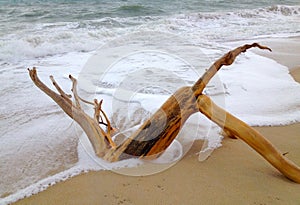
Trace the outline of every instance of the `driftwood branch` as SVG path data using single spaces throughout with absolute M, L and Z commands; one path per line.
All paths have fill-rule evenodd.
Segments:
M 259 133 L 259 132 L 252 128 L 244 122 L 235 117 L 218 106 L 206 95 L 201 95 L 197 101 L 200 112 L 217 124 L 221 127 L 226 129 L 230 134 L 237 137 L 245 142 L 263 157 L 272 165 L 288 178 L 293 181 L 300 183 L 300 168 L 284 156 L 284 153 L 282 153 L 268 140 Z M 210 112 L 213 110 L 214 113 Z M 225 120 L 223 119 L 226 115 Z
M 46 94 L 54 100 L 63 110 L 66 114 L 77 122 L 81 127 L 87 135 L 92 145 L 95 152 L 98 157 L 103 157 L 107 151 L 111 148 L 107 139 L 106 133 L 99 125 L 99 123 L 89 116 L 82 110 L 75 105 L 70 99 L 65 97 L 63 93 L 59 92 L 62 90 L 59 86 L 54 80 L 55 86 L 60 94 L 58 94 L 52 90 L 47 87 L 38 77 L 37 73 L 36 68 L 28 69 L 31 78 L 35 85 L 39 88 Z M 73 77 L 73 83 L 77 80 Z M 74 89 L 73 90 L 74 95 Z
M 35 68 L 29 69 L 30 76 L 35 85 L 54 100 L 64 111 L 80 125 L 87 135 L 94 149 L 97 156 L 109 161 L 116 161 L 128 158 L 136 157 L 145 158 L 155 158 L 161 155 L 176 137 L 185 122 L 193 113 L 200 112 L 224 129 L 229 136 L 238 137 L 244 141 L 261 155 L 277 169 L 287 177 L 295 182 L 300 183 L 300 169 L 294 164 L 284 157 L 273 145 L 254 129 L 217 106 L 206 96 L 202 92 L 206 85 L 222 66 L 227 65 L 231 65 L 239 54 L 253 47 L 263 49 L 272 50 L 267 47 L 255 43 L 245 45 L 237 48 L 229 52 L 215 62 L 192 87 L 183 87 L 178 89 L 145 123 L 127 139 L 117 146 L 111 138 L 111 132 L 113 129 L 107 116 L 101 107 L 103 101 L 94 100 L 94 103 L 82 99 L 78 96 L 76 88 L 76 79 L 70 76 L 73 83 L 72 90 L 75 103 L 72 102 L 69 95 L 65 94 L 51 76 L 51 79 L 59 94 L 51 90 L 40 81 L 37 75 Z M 80 101 L 93 105 L 95 111 L 93 119 L 81 110 Z M 101 128 L 100 124 L 105 125 L 108 129 L 105 131 Z

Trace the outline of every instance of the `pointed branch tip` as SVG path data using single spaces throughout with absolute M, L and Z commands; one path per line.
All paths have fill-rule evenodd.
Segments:
M 268 51 L 272 52 L 272 49 L 266 46 L 263 46 L 257 43 L 253 43 L 256 44 L 255 46 L 261 49 L 270 50 Z

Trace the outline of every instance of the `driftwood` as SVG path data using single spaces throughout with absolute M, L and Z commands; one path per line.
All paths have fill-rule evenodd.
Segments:
M 229 52 L 214 63 L 192 87 L 184 87 L 180 88 L 136 131 L 128 138 L 123 141 L 120 145 L 116 145 L 111 135 L 114 130 L 111 126 L 110 121 L 101 107 L 102 101 L 89 102 L 80 98 L 77 93 L 77 80 L 70 75 L 69 77 L 73 83 L 72 90 L 75 103 L 72 102 L 71 96 L 66 94 L 58 85 L 51 75 L 50 78 L 58 93 L 50 89 L 38 79 L 36 68 L 28 69 L 31 78 L 35 85 L 54 100 L 63 110 L 66 114 L 77 122 L 85 132 L 89 139 L 97 156 L 111 162 L 133 157 L 146 158 L 156 158 L 161 155 L 176 137 L 184 123 L 192 114 L 200 111 L 208 118 L 220 126 L 229 136 L 236 137 L 243 140 L 290 180 L 300 183 L 300 168 L 291 162 L 266 139 L 259 133 L 245 123 L 230 114 L 212 102 L 210 98 L 202 93 L 203 90 L 210 80 L 222 66 L 232 64 L 237 56 L 248 49 L 254 47 L 271 50 L 267 47 L 255 43 L 250 45 L 248 44 L 237 48 Z M 88 116 L 81 108 L 81 102 L 90 104 L 94 106 L 95 112 L 93 117 Z M 101 128 L 100 124 L 104 125 L 108 128 L 105 130 Z

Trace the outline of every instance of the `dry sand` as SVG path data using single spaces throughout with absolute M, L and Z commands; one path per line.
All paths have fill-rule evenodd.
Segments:
M 196 153 L 200 150 L 202 143 L 201 141 L 196 142 L 184 159 L 172 167 L 163 172 L 154 175 L 143 177 L 133 177 L 121 175 L 108 171 L 91 172 L 77 176 L 64 182 L 59 183 L 38 194 L 19 201 L 15 204 L 102 204 L 106 205 L 111 204 L 133 204 L 137 205 L 142 204 L 147 205 L 160 204 L 169 205 L 186 204 L 190 205 L 195 204 L 246 204 L 261 205 L 265 204 L 280 205 L 285 204 L 300 205 L 300 185 L 290 181 L 287 179 L 247 145 L 240 140 L 224 139 L 222 147 L 213 152 L 212 156 L 204 162 L 198 162 Z M 281 127 L 264 127 L 256 128 L 287 156 L 287 157 L 300 166 L 300 123 Z M 291 68 L 296 68 L 300 63 L 300 58 L 293 54 L 297 53 L 299 57 L 300 49 L 300 45 L 293 43 L 297 39 L 294 38 L 290 39 L 282 39 L 279 44 L 275 40 L 263 41 L 275 51 L 267 56 L 275 59 Z M 299 80 L 300 76 L 300 68 L 291 71 L 295 78 Z M 287 50 L 285 44 L 289 44 L 291 48 Z M 282 59 L 280 54 L 287 52 Z M 293 50 L 295 53 L 289 54 L 289 50 Z

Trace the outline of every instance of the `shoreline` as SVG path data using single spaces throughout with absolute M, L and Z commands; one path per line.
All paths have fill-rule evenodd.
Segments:
M 203 162 L 198 162 L 196 153 L 202 145 L 201 141 L 196 142 L 186 156 L 173 167 L 163 172 L 153 175 L 142 177 L 133 177 L 120 175 L 110 171 L 89 172 L 79 175 L 50 187 L 45 191 L 19 201 L 14 204 L 118 204 L 199 204 L 199 200 L 205 204 L 244 204 L 246 200 L 248 204 L 298 204 L 300 201 L 299 196 L 300 186 L 286 178 L 243 142 L 241 140 L 225 139 L 221 148 L 214 151 L 210 158 Z M 284 152 L 288 152 L 287 157 L 297 164 L 300 164 L 300 155 L 299 144 L 295 143 L 299 138 L 297 131 L 300 130 L 300 123 L 281 127 L 261 127 L 255 128 L 271 141 L 277 147 Z M 289 137 L 288 141 L 284 140 Z
M 248 40 L 242 40 L 229 42 L 225 42 L 223 43 L 233 47 L 236 47 L 246 43 L 252 43 L 256 42 L 260 44 L 271 48 L 273 52 L 269 52 L 262 50 L 256 49 L 250 50 L 253 52 L 262 56 L 270 58 L 285 66 L 289 68 L 289 70 L 294 70 L 300 68 L 300 64 L 299 53 L 298 48 L 300 48 L 300 36 L 292 36 L 288 37 L 278 37 L 264 38 L 260 38 Z
M 299 52 L 296 48 L 300 48 L 300 36 L 296 36 L 294 37 L 281 38 L 269 39 L 263 39 L 260 43 L 267 45 L 271 45 L 272 52 L 271 53 L 260 51 L 262 50 L 255 50 L 254 52 L 262 56 L 270 58 L 278 62 L 279 63 L 288 67 L 290 74 L 294 79 L 296 81 L 300 83 L 300 60 L 299 56 L 300 56 Z
M 300 36 L 294 36 L 296 37 L 280 38 L 263 39 L 259 40 L 261 44 L 268 46 L 270 46 L 272 50 L 272 52 L 264 52 L 260 50 L 255 50 L 254 52 L 258 54 L 272 59 L 283 65 L 287 66 L 290 70 L 294 70 L 300 67 L 299 51 L 298 50 L 294 48 L 299 48 L 300 46 Z
M 222 141 L 222 147 L 216 149 L 208 159 L 200 163 L 196 154 L 202 146 L 203 141 L 196 141 L 184 158 L 172 167 L 164 171 L 150 176 L 136 177 L 125 176 L 109 171 L 88 172 L 71 178 L 63 182 L 60 182 L 44 191 L 24 199 L 19 200 L 14 204 L 200 204 L 253 204 L 300 204 L 300 185 L 290 181 L 285 177 L 242 141 L 227 138 Z M 254 127 L 260 132 L 290 159 L 300 166 L 299 132 L 300 122 L 286 126 L 262 127 Z M 290 68 L 290 72 L 300 84 L 300 61 L 295 54 L 288 54 L 288 47 L 300 54 L 300 43 L 294 43 L 298 38 L 288 38 L 264 40 L 257 40 L 263 44 L 269 46 L 273 49 L 273 53 L 257 52 L 259 54 L 273 59 Z

